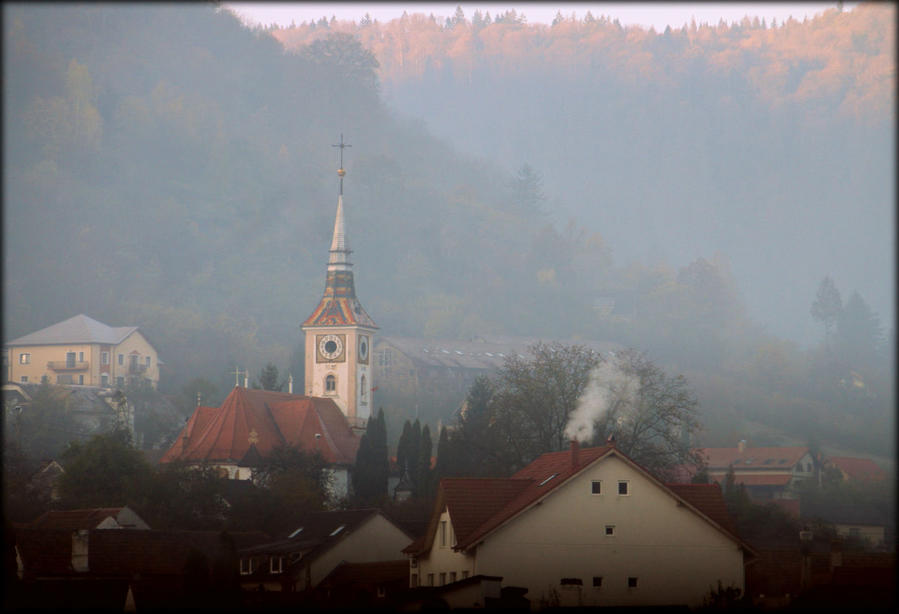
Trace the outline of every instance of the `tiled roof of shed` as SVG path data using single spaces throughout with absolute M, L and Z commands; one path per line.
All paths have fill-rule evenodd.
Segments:
M 114 345 L 119 343 L 139 328 L 133 326 L 119 327 L 111 327 L 82 314 L 68 319 L 45 328 L 25 335 L 7 343 L 6 346 L 40 345 L 51 345 L 65 343 L 98 343 Z
M 353 432 L 342 412 L 331 399 L 301 396 L 278 392 L 236 387 L 219 408 L 199 407 L 160 462 L 181 461 L 222 461 L 239 462 L 247 453 L 252 441 L 263 457 L 279 445 L 296 445 L 307 451 L 318 451 L 328 463 L 353 464 L 360 440 Z M 322 439 L 316 439 L 315 434 L 320 434 Z
M 844 472 L 850 479 L 864 481 L 878 481 L 886 478 L 886 472 L 872 460 L 863 458 L 841 457 L 830 457 L 828 460 L 835 466 Z

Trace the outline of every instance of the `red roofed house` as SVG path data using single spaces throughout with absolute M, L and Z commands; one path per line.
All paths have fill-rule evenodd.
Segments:
M 841 457 L 828 457 L 827 464 L 838 469 L 844 481 L 849 480 L 863 482 L 875 482 L 883 480 L 887 477 L 886 472 L 872 460 L 863 458 Z
M 502 576 L 504 586 L 525 587 L 532 606 L 595 606 L 702 605 L 713 589 L 732 587 L 744 590 L 744 561 L 755 554 L 735 533 L 718 485 L 664 485 L 613 446 L 581 449 L 574 443 L 570 451 L 545 454 L 510 478 L 450 478 L 441 480 L 427 533 L 403 550 L 410 556 L 410 586 L 441 586 L 476 576 Z
M 335 479 L 334 490 L 336 494 L 346 494 L 349 468 L 354 462 L 359 440 L 344 415 L 332 399 L 307 397 L 278 392 L 235 387 L 219 408 L 199 406 L 160 462 L 182 461 L 197 464 L 204 463 L 219 467 L 232 479 L 251 479 L 251 463 L 242 461 L 266 456 L 274 448 L 281 445 L 298 446 L 305 450 L 319 452 L 331 466 Z
M 749 495 L 756 500 L 792 501 L 798 499 L 794 488 L 804 480 L 819 480 L 819 469 L 808 447 L 747 447 L 742 440 L 735 448 L 705 448 L 697 450 L 706 460 L 709 479 L 723 485 L 730 467 L 733 467 L 735 482 L 744 485 Z
M 100 529 L 127 529 L 150 530 L 149 525 L 134 512 L 130 507 L 124 507 L 79 509 L 73 510 L 55 510 L 47 511 L 27 525 L 28 528 L 37 529 L 70 530 L 70 531 Z

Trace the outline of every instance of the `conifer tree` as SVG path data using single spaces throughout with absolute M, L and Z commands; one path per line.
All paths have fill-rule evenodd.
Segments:
M 431 497 L 434 491 L 432 481 L 432 477 L 433 473 L 430 467 L 432 448 L 432 443 L 429 426 L 425 425 L 422 430 L 419 447 L 419 455 L 417 471 L 418 475 L 415 487 L 415 495 L 420 498 L 427 499 Z

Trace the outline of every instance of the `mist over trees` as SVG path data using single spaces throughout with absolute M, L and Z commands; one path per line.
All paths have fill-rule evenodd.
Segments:
M 286 375 L 303 378 L 300 324 L 320 298 L 336 200 L 334 139 L 347 135 L 345 195 L 358 294 L 384 334 L 456 339 L 488 334 L 607 340 L 644 350 L 668 372 L 685 374 L 695 392 L 709 445 L 731 445 L 753 427 L 760 443 L 773 432 L 833 441 L 888 455 L 894 397 L 889 352 L 896 334 L 879 323 L 892 321 L 891 277 L 894 35 L 880 5 L 799 23 L 690 26 L 661 34 L 621 26 L 600 16 L 531 27 L 516 14 L 457 16 L 447 24 L 416 14 L 386 23 L 317 22 L 283 30 L 244 27 L 230 12 L 207 5 L 4 5 L 4 329 L 8 340 L 82 312 L 111 325 L 139 325 L 167 363 L 161 385 L 185 410 L 222 401 L 239 367 L 262 387 L 282 387 Z M 837 316 L 834 305 L 811 309 L 822 276 L 846 290 Z M 430 470 L 418 445 L 405 464 L 414 481 Z

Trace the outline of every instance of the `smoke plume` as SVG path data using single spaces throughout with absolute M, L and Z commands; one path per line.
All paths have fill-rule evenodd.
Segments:
M 568 439 L 585 443 L 593 440 L 595 424 L 612 410 L 622 406 L 631 407 L 631 398 L 638 386 L 637 378 L 621 369 L 615 361 L 606 359 L 591 372 L 587 386 L 578 401 L 577 406 L 570 416 L 564 432 Z

